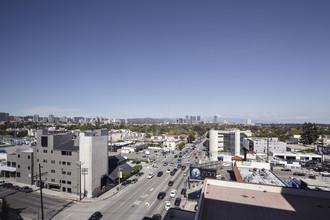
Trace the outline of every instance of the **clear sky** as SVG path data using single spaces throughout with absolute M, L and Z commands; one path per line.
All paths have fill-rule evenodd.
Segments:
M 30 115 L 37 114 L 44 116 L 51 114 L 58 116 L 99 116 L 115 118 L 150 117 L 183 117 L 187 115 L 212 116 L 218 113 L 222 119 L 238 118 L 272 122 L 313 122 L 330 123 L 330 0 L 259 0 L 240 1 L 174 0 L 123 0 L 85 1 L 81 0 L 25 1 L 1 0 L 0 8 L 0 112 L 8 112 L 12 115 Z

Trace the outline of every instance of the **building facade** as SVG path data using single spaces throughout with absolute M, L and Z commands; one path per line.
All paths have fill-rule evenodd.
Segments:
M 96 130 L 98 131 L 90 132 L 80 133 L 79 138 L 79 156 L 82 172 L 83 177 L 82 184 L 83 187 L 82 192 L 86 197 L 95 197 L 102 189 L 102 179 L 108 175 L 108 147 L 107 143 L 108 139 L 108 130 Z
M 251 132 L 249 131 L 245 131 L 235 130 L 231 131 L 217 130 L 210 130 L 209 133 L 210 152 L 211 160 L 214 161 L 218 160 L 219 156 L 220 156 L 221 152 L 230 152 L 231 155 L 240 156 L 241 154 L 241 149 L 243 146 L 243 139 L 251 136 Z
M 275 152 L 286 152 L 286 150 L 287 146 L 285 142 L 278 141 L 278 138 L 273 137 L 271 138 L 252 138 L 244 139 L 243 142 L 243 146 L 247 149 L 251 151 L 251 152 L 260 153 Z M 268 146 L 268 152 L 267 150 L 267 145 Z
M 35 175 L 39 174 L 39 163 L 41 168 L 41 184 L 39 178 L 35 178 L 35 184 L 38 185 L 42 184 L 43 186 L 47 188 L 69 193 L 79 193 L 80 181 L 80 177 L 77 165 L 77 162 L 79 162 L 79 147 L 73 138 L 73 133 L 49 134 L 47 130 L 37 130 L 37 144 L 34 149 L 34 153 Z

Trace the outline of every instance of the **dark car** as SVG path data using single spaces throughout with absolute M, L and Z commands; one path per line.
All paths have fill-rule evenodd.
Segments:
M 15 185 L 10 188 L 14 190 L 19 190 L 21 188 L 17 185 Z
M 172 176 L 173 176 L 177 173 L 175 171 L 171 171 L 170 174 Z
M 126 184 L 131 184 L 132 180 L 126 180 Z
M 152 217 L 153 220 L 161 220 L 162 218 L 163 217 L 159 214 L 154 214 Z
M 139 180 L 135 178 L 135 179 L 132 180 L 131 183 L 134 184 Z
M 157 175 L 157 177 L 161 177 L 163 174 L 162 170 L 161 172 L 160 170 Z
M 159 195 L 158 193 L 157 199 L 160 199 L 158 200 L 164 199 L 164 198 L 166 195 L 166 193 L 164 192 L 159 192 Z
M 179 155 L 179 158 L 182 158 L 182 155 Z
M 178 169 L 182 167 L 181 166 L 183 165 L 179 164 L 177 166 Z
M 139 164 L 141 163 L 141 161 L 137 161 L 134 163 Z
M 168 186 L 172 186 L 174 183 L 174 181 L 169 181 L 168 184 Z
M 102 216 L 101 212 L 97 211 L 98 212 L 93 213 L 91 217 L 90 216 L 89 220 L 97 220 L 101 218 Z
M 184 170 L 186 169 L 186 166 L 182 166 L 181 169 Z
M 165 162 L 164 161 L 163 166 L 167 166 L 168 164 L 169 163 Z
M 180 206 L 181 202 L 181 198 L 176 198 L 175 201 L 174 205 L 176 206 Z
M 174 158 L 177 158 L 179 156 L 175 155 L 174 154 Z
M 185 195 L 187 191 L 188 190 L 184 188 L 181 190 L 181 194 L 184 195 Z
M 13 184 L 12 183 L 5 183 L 1 186 L 5 188 L 9 188 L 13 187 Z
M 19 187 L 19 191 L 27 193 L 33 192 L 33 189 L 27 186 L 25 186 L 20 188 Z
M 284 171 L 291 172 L 291 169 L 287 168 L 283 168 L 285 169 L 281 169 L 281 171 Z

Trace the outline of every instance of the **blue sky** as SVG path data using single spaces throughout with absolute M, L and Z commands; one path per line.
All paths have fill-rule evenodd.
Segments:
M 183 117 L 187 115 L 203 115 L 212 116 L 217 113 L 224 119 L 238 118 L 274 122 L 313 122 L 330 123 L 330 12 L 330 1 L 304 0 L 212 1 L 175 0 L 158 1 L 154 0 L 80 1 L 12 1 L 2 0 L 0 4 L 0 95 L 0 111 L 8 112 L 12 115 L 53 114 L 57 116 L 67 115 L 100 116 L 115 118 L 150 117 Z

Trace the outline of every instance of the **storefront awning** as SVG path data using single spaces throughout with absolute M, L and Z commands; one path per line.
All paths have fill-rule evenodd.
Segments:
M 16 172 L 16 168 L 15 167 L 1 166 L 0 165 L 0 169 L 1 171 Z

